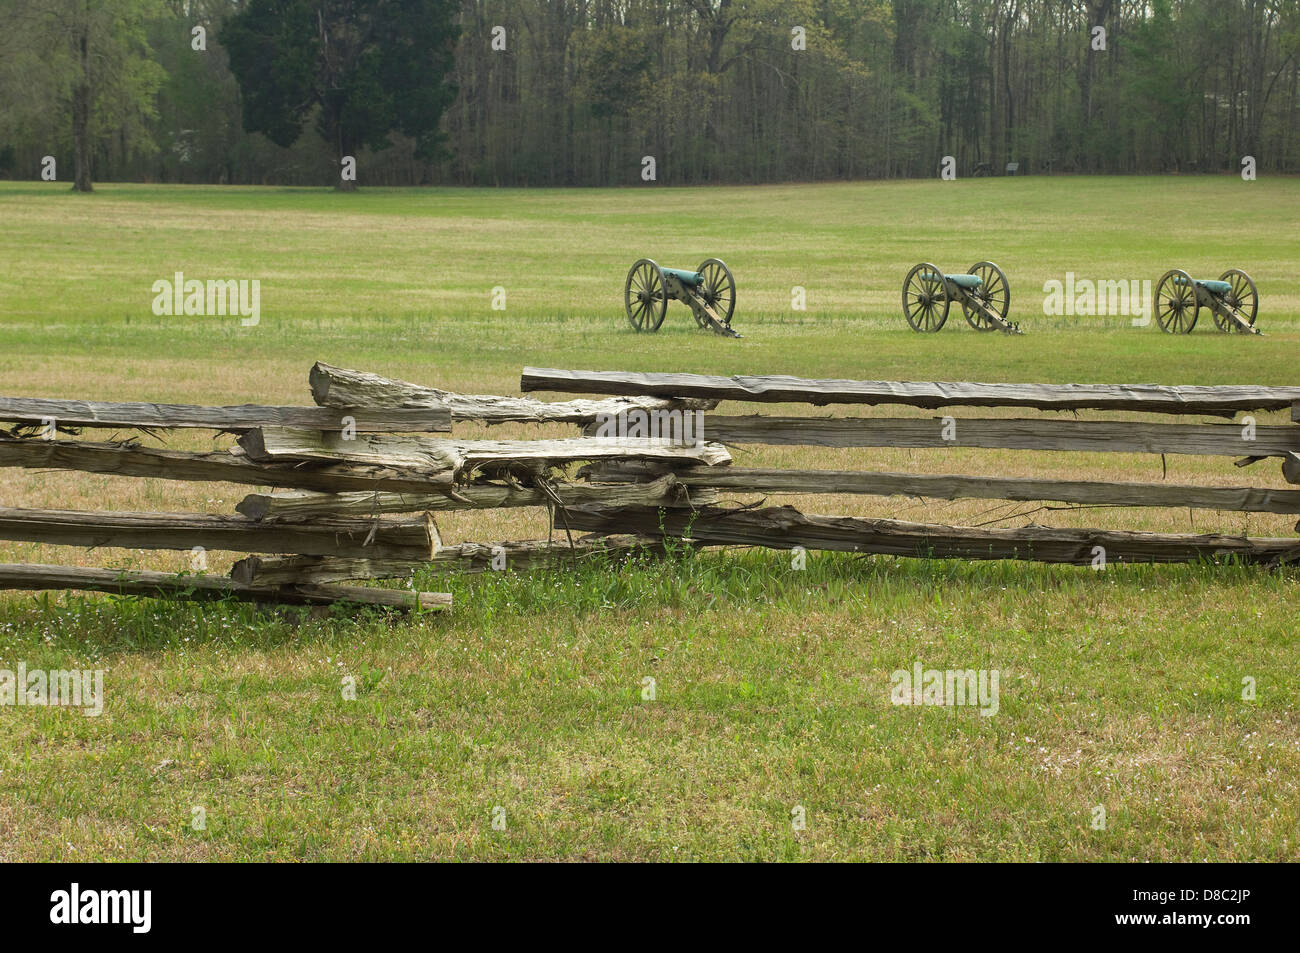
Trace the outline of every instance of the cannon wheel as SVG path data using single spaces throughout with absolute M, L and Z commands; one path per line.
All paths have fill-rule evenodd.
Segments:
M 1222 274 L 1219 280 L 1228 281 L 1233 288 L 1224 296 L 1225 303 L 1233 307 L 1245 317 L 1250 327 L 1254 326 L 1258 308 L 1258 296 L 1256 287 L 1249 275 L 1238 269 L 1230 269 Z M 1221 316 L 1216 309 L 1212 314 L 1216 325 L 1221 331 L 1244 330 L 1228 316 Z
M 636 331 L 656 332 L 660 327 L 665 317 L 667 303 L 666 279 L 663 271 L 653 260 L 641 259 L 634 263 L 629 271 L 625 284 L 625 304 L 628 320 Z
M 725 263 L 718 259 L 710 258 L 701 263 L 696 270 L 705 277 L 700 288 L 706 302 L 721 319 L 723 324 L 729 327 L 735 304 L 735 286 L 734 277 Z
M 947 293 L 947 283 L 938 267 L 926 261 L 914 266 L 908 273 L 904 282 L 902 296 L 904 314 L 910 326 L 917 332 L 937 332 L 942 328 L 947 319 L 951 301 Z
M 1009 286 L 1005 274 L 994 262 L 982 261 L 971 266 L 968 273 L 979 276 L 982 280 L 980 288 L 965 293 L 977 298 L 987 307 L 1005 321 L 1009 310 Z M 969 305 L 963 299 L 962 304 L 963 312 L 968 323 L 977 330 L 982 331 L 998 330 L 998 326 L 977 309 Z
M 1196 324 L 1199 310 L 1199 295 L 1193 280 L 1185 271 L 1174 269 L 1169 271 L 1158 280 L 1154 299 L 1157 323 L 1165 333 L 1190 333 Z

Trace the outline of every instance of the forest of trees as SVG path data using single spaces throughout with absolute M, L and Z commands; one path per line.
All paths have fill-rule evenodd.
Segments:
M 445 23 L 425 23 L 401 33 L 445 50 L 428 58 L 430 77 L 419 89 L 390 88 L 410 76 L 373 63 L 367 82 L 386 82 L 384 109 L 366 118 L 393 131 L 356 139 L 359 184 L 615 185 L 641 182 L 644 156 L 654 156 L 657 182 L 758 182 L 937 175 L 942 156 L 954 156 L 960 176 L 1018 161 L 1022 173 L 1238 171 L 1243 156 L 1255 156 L 1259 171 L 1300 172 L 1300 0 L 480 0 L 437 0 L 448 9 Z M 261 2 L 263 19 L 285 9 L 287 31 L 365 2 L 344 0 L 0 0 L 0 177 L 37 179 L 45 156 L 56 157 L 61 182 L 83 167 L 94 179 L 194 183 L 335 184 L 339 178 L 339 122 L 303 121 L 301 135 L 269 138 L 245 117 L 244 103 L 277 91 L 243 84 L 274 82 L 280 67 L 246 78 L 261 60 L 221 43 L 240 35 L 228 23 L 249 5 Z M 434 8 L 433 0 L 371 0 L 371 7 L 399 20 Z M 443 111 L 440 128 L 419 132 L 419 114 Z M 302 109 L 330 109 L 331 89 L 324 90 Z

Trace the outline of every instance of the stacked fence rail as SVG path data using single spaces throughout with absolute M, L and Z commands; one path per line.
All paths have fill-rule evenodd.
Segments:
M 857 494 L 942 499 L 989 499 L 1129 507 L 1188 507 L 1251 513 L 1300 514 L 1300 489 L 880 471 L 738 467 L 727 448 L 753 444 L 841 448 L 951 448 L 1180 454 L 1233 457 L 1237 468 L 1279 459 L 1285 484 L 1300 485 L 1300 388 L 1238 386 L 1074 385 L 816 380 L 525 368 L 520 389 L 589 395 L 551 403 L 526 396 L 465 395 L 318 362 L 307 381 L 316 406 L 202 406 L 0 397 L 0 466 L 244 485 L 252 488 L 231 514 L 88 511 L 0 507 L 0 539 L 66 546 L 245 553 L 227 577 L 25 564 L 0 564 L 0 589 L 66 589 L 310 604 L 348 601 L 399 607 L 446 608 L 449 594 L 340 584 L 431 573 L 545 568 L 590 558 L 617 559 L 635 552 L 662 553 L 670 540 L 694 546 L 794 547 L 921 558 L 1008 559 L 1095 565 L 1099 551 L 1111 563 L 1178 562 L 1225 558 L 1272 565 L 1300 561 L 1300 539 L 1029 526 L 997 528 L 802 513 L 787 505 L 767 505 L 766 497 Z M 437 527 L 438 513 L 544 506 L 556 531 L 544 539 L 443 545 Z M 1001 408 L 1033 415 L 1020 417 L 793 416 L 717 413 L 726 403 Z M 144 446 L 134 434 L 198 427 L 237 435 L 235 447 L 201 453 Z M 457 424 L 571 425 L 571 436 L 490 441 L 451 434 Z M 1160 415 L 1184 420 L 1084 420 L 1050 415 L 1082 410 Z M 1290 424 L 1258 424 L 1239 413 L 1291 409 Z M 722 495 L 761 494 L 764 505 L 728 506 Z M 111 439 L 85 440 L 85 430 L 112 430 Z M 673 423 L 676 429 L 646 433 L 646 422 Z

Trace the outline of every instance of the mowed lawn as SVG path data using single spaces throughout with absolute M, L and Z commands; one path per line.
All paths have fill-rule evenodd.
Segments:
M 1293 860 L 1300 856 L 1300 571 L 1220 566 L 1082 568 L 811 554 L 803 572 L 782 552 L 730 551 L 570 572 L 415 580 L 457 598 L 451 614 L 405 616 L 51 594 L 0 593 L 0 668 L 104 669 L 104 713 L 0 706 L 0 859 L 746 859 Z M 315 359 L 472 393 L 517 393 L 522 366 L 919 380 L 1300 384 L 1300 180 L 1215 177 L 1035 178 L 691 189 L 549 190 L 328 190 L 105 185 L 83 197 L 58 184 L 0 183 L 0 395 L 201 403 L 310 403 L 306 373 Z M 1276 460 L 1237 470 L 1229 458 L 741 447 L 736 464 L 1284 487 Z M 1045 281 L 1152 280 L 1176 266 L 1206 278 L 1239 266 L 1259 284 L 1261 337 L 1220 334 L 1204 311 L 1195 333 L 1174 337 L 1120 316 L 1044 316 Z M 781 498 L 805 511 L 949 522 L 1293 535 L 1295 517 L 1180 510 L 1038 508 L 1035 504 L 813 496 Z M 635 335 L 622 315 L 623 277 L 640 256 L 681 268 L 722 257 L 738 280 L 737 342 L 700 332 L 675 302 L 659 335 Z M 1005 269 L 1024 337 L 975 334 L 955 311 L 935 336 L 908 331 L 898 305 L 903 274 L 923 259 L 958 272 L 985 258 Z M 0 506 L 228 512 L 250 488 L 5 470 Z M 260 281 L 260 323 L 246 328 L 233 316 L 154 316 L 152 284 L 179 271 L 187 278 Z M 999 711 L 891 705 L 891 671 L 926 667 L 998 671 Z M 189 554 L 0 544 L 0 560 L 184 570 Z M 545 534 L 541 512 L 499 511 L 439 517 L 444 539 L 490 542 Z M 469 427 L 460 434 L 565 435 L 571 430 Z M 212 446 L 210 435 L 166 435 L 170 447 Z M 899 416 L 899 408 L 855 408 L 848 412 Z

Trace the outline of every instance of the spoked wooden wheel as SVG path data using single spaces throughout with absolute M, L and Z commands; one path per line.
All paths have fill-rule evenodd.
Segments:
M 902 295 L 904 314 L 910 326 L 917 332 L 936 332 L 942 328 L 947 319 L 951 303 L 947 293 L 946 281 L 938 268 L 931 263 L 923 262 L 913 267 L 906 276 Z
M 734 278 L 725 263 L 718 259 L 710 258 L 701 263 L 697 269 L 703 276 L 700 292 L 709 306 L 725 325 L 729 326 L 735 305 L 735 285 Z
M 655 332 L 660 328 L 665 316 L 667 303 L 666 280 L 662 270 L 653 260 L 641 259 L 634 263 L 628 274 L 625 285 L 625 306 L 629 322 L 637 332 Z
M 1249 275 L 1239 269 L 1230 269 L 1222 274 L 1219 280 L 1226 281 L 1232 286 L 1230 291 L 1224 295 L 1224 302 L 1237 310 L 1252 328 L 1254 324 L 1258 308 L 1258 296 L 1256 287 Z M 1223 332 L 1234 330 L 1244 331 L 1237 322 L 1215 310 L 1213 315 L 1216 326 Z
M 982 281 L 980 287 L 966 292 L 968 296 L 976 299 L 1005 322 L 1009 309 L 1009 285 L 1005 275 L 995 263 L 983 261 L 971 266 L 968 273 L 980 277 Z M 980 331 L 999 330 L 999 326 L 980 310 L 972 306 L 963 299 L 962 306 L 965 318 L 972 327 Z
M 1196 324 L 1199 308 L 1199 296 L 1192 278 L 1184 271 L 1176 269 L 1169 271 L 1158 281 L 1155 294 L 1156 319 L 1161 329 L 1167 333 L 1190 333 Z

